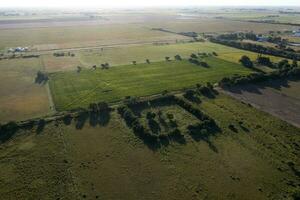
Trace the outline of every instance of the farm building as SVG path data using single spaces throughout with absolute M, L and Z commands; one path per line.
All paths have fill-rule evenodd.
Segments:
M 28 51 L 29 48 L 27 47 L 18 47 L 14 48 L 11 48 L 7 51 L 10 52 L 24 52 Z

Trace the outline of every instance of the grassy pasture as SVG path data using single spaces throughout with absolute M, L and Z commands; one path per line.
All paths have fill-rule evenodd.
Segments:
M 75 119 L 68 127 L 61 122 L 48 124 L 40 134 L 36 134 L 36 128 L 26 131 L 20 131 L 17 136 L 0 146 L 0 179 L 0 194 L 5 199 L 39 199 L 43 198 L 54 199 L 136 199 L 193 199 L 270 199 L 289 199 L 298 188 L 291 185 L 299 185 L 299 181 L 287 163 L 295 163 L 295 168 L 299 168 L 299 150 L 295 145 L 300 143 L 299 130 L 271 116 L 223 95 L 219 95 L 214 99 L 201 98 L 203 104 L 197 105 L 214 119 L 223 131 L 215 136 L 209 138 L 210 145 L 206 141 L 195 141 L 186 134 L 186 145 L 173 143 L 167 147 L 154 151 L 145 146 L 127 127 L 124 122 L 116 112 L 111 113 L 110 122 L 105 126 L 90 126 L 88 120 L 82 129 L 75 129 Z M 161 108 L 166 112 L 173 112 L 179 116 L 185 114 L 175 108 Z M 232 123 L 238 131 L 234 132 L 227 127 Z M 216 147 L 214 152 L 209 145 Z
M 49 112 L 49 103 L 47 94 L 46 89 L 44 85 L 38 85 L 34 83 L 35 78 L 37 71 L 42 69 L 42 65 L 39 59 L 34 58 L 30 59 L 24 59 L 2 60 L 0 62 L 0 105 L 0 121 L 20 120 L 43 115 Z
M 163 61 L 167 55 L 173 59 L 173 57 L 178 54 L 186 58 L 190 56 L 193 53 L 203 52 L 210 53 L 214 51 L 218 53 L 218 57 L 230 62 L 239 63 L 239 59 L 244 55 L 249 56 L 252 60 L 256 59 L 258 54 L 252 52 L 229 47 L 223 45 L 207 42 L 199 42 L 195 43 L 181 43 L 165 45 L 160 45 L 160 46 L 148 44 L 149 45 L 133 45 L 105 48 L 102 50 L 93 50 L 75 51 L 76 57 L 55 57 L 51 55 L 43 55 L 44 63 L 47 71 L 51 72 L 56 71 L 74 70 L 78 65 L 90 68 L 94 65 L 98 66 L 102 63 L 108 62 L 111 66 L 120 65 L 124 65 L 131 64 L 133 60 L 143 64 L 147 58 L 152 62 Z M 274 62 L 277 62 L 283 58 L 266 55 L 268 57 Z
M 159 62 L 149 64 L 127 65 L 128 66 L 113 67 L 108 70 L 97 69 L 97 70 L 86 69 L 78 73 L 74 71 L 70 72 L 59 72 L 50 74 L 50 86 L 57 110 L 62 110 L 88 106 L 92 102 L 106 101 L 109 102 L 120 100 L 127 96 L 142 96 L 155 94 L 167 90 L 177 90 L 182 88 L 195 86 L 196 83 L 217 82 L 223 77 L 235 74 L 247 74 L 251 72 L 250 70 L 245 68 L 240 65 L 213 57 L 209 57 L 204 59 L 211 67 L 207 68 L 194 65 L 185 60 L 181 61 Z

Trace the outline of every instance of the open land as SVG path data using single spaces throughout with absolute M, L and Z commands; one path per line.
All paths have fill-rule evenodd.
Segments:
M 163 44 L 128 45 L 107 47 L 85 50 L 71 51 L 76 55 L 73 57 L 54 57 L 52 54 L 42 55 L 46 71 L 50 72 L 70 70 L 76 70 L 78 65 L 79 66 L 90 68 L 94 65 L 100 66 L 99 65 L 107 62 L 112 66 L 126 65 L 131 64 L 133 60 L 139 63 L 145 63 L 147 58 L 152 62 L 164 61 L 166 56 L 167 56 L 173 59 L 175 55 L 179 55 L 183 58 L 188 58 L 193 53 L 209 53 L 216 52 L 219 58 L 230 62 L 239 63 L 239 59 L 244 55 L 248 56 L 253 60 L 257 59 L 258 54 L 253 52 L 238 49 L 222 45 L 209 42 L 193 42 L 191 43 L 179 43 L 173 44 L 171 43 L 167 44 L 161 43 Z M 282 60 L 282 58 L 273 56 L 268 56 L 273 63 Z
M 210 137 L 208 141 L 201 140 L 195 141 L 187 132 L 183 132 L 186 142 L 185 144 L 172 143 L 168 146 L 154 151 L 145 146 L 131 131 L 116 112 L 112 112 L 109 123 L 104 126 L 90 126 L 87 121 L 82 129 L 75 129 L 75 120 L 68 126 L 60 122 L 47 124 L 43 129 L 42 133 L 36 133 L 35 128 L 17 133 L 15 137 L 1 146 L 0 153 L 1 160 L 0 189 L 1 196 L 6 199 L 23 198 L 48 198 L 79 199 L 83 198 L 94 199 L 140 199 L 141 195 L 145 199 L 159 198 L 166 199 L 180 199 L 185 198 L 194 199 L 203 198 L 214 199 L 218 198 L 235 199 L 284 199 L 290 197 L 299 181 L 295 177 L 292 163 L 299 163 L 299 150 L 294 146 L 300 143 L 299 130 L 271 116 L 223 95 L 219 95 L 214 99 L 201 98 L 203 103 L 198 106 L 209 115 L 215 119 L 221 130 L 218 134 Z M 173 113 L 178 120 L 188 114 L 175 107 L 161 107 L 162 113 Z M 229 124 L 234 124 L 235 129 L 228 128 Z
M 39 85 L 34 82 L 37 71 L 41 70 L 42 66 L 39 59 L 33 58 L 29 59 L 2 60 L 0 60 L 0 71 L 1 69 L 0 78 L 0 111 L 0 121 L 21 120 L 45 115 L 50 111 L 48 97 L 46 89 L 46 85 Z
M 127 96 L 143 96 L 157 94 L 166 90 L 170 91 L 184 88 L 195 87 L 196 83 L 216 82 L 220 80 L 224 77 L 236 74 L 248 74 L 252 71 L 241 66 L 241 65 L 222 60 L 214 57 L 203 58 L 210 67 L 205 67 L 194 65 L 185 60 L 181 61 L 166 61 L 147 64 L 142 64 L 113 67 L 107 70 L 95 69 L 82 70 L 79 74 L 78 71 L 50 73 L 50 86 L 56 107 L 59 110 L 71 109 L 79 107 L 87 107 L 92 102 L 96 102 L 105 101 L 109 102 L 121 100 Z
M 245 102 L 251 103 L 256 107 L 264 111 L 272 114 L 295 125 L 296 126 L 300 127 L 300 98 L 299 91 L 300 81 L 293 81 L 279 80 L 256 85 L 248 85 L 239 87 L 231 88 L 230 91 L 226 91 L 226 93 L 229 92 L 229 94 Z
M 298 42 L 297 37 L 291 37 L 290 33 L 300 27 L 293 25 L 282 24 L 290 21 L 299 22 L 298 14 L 284 13 L 278 8 L 259 9 L 223 8 L 198 8 L 143 10 L 101 11 L 23 11 L 0 12 L 0 196 L 4 199 L 185 199 L 296 199 L 295 195 L 300 193 L 300 128 L 300 104 L 299 81 L 285 79 L 256 84 L 236 86 L 229 91 L 210 89 L 210 95 L 199 92 L 208 81 L 213 85 L 225 77 L 275 71 L 276 65 L 283 58 L 267 55 L 274 64 L 275 68 L 257 65 L 253 68 L 244 67 L 239 61 L 244 54 L 254 62 L 259 54 L 210 42 L 205 36 L 233 32 L 253 31 L 258 34 L 268 34 L 272 31 L 283 37 L 291 38 L 290 42 Z M 7 50 L 17 47 L 30 47 L 28 52 L 12 53 Z M 197 60 L 208 64 L 208 66 L 193 64 L 189 60 L 194 53 Z M 110 107 L 99 112 L 92 109 L 107 102 Z M 120 110 L 127 102 L 134 102 L 123 115 Z M 47 78 L 42 84 L 35 81 L 39 74 Z M 198 38 L 184 36 L 181 32 L 198 34 Z M 188 100 L 186 93 L 195 91 L 193 98 Z M 175 97 L 172 101 L 154 101 L 170 97 Z M 275 47 L 273 43 L 250 42 Z M 33 58 L 21 58 L 21 55 L 38 55 Z M 53 54 L 62 52 L 66 53 L 62 57 Z M 276 23 L 265 22 L 273 17 Z M 179 55 L 183 59 L 175 60 L 174 55 Z M 8 121 L 18 121 L 8 123 L 11 128 L 6 130 Z M 100 66 L 107 62 L 106 68 Z

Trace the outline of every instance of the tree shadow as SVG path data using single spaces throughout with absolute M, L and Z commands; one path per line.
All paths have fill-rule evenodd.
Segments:
M 44 119 L 40 119 L 37 125 L 36 133 L 39 134 L 41 134 L 43 131 L 46 125 L 46 121 Z
M 215 137 L 219 132 L 220 134 L 221 130 L 217 125 L 213 123 L 209 123 L 204 125 L 200 123 L 201 124 L 196 125 L 192 125 L 188 126 L 188 129 L 189 133 L 193 140 L 194 140 L 197 142 L 201 141 L 205 141 L 208 145 L 211 150 L 217 153 L 218 153 L 218 149 L 217 148 L 210 140 L 210 138 Z M 206 126 L 205 127 L 205 128 L 202 127 Z
M 90 125 L 94 127 L 98 125 L 102 126 L 106 126 L 109 123 L 110 119 L 110 111 L 108 110 L 102 110 L 104 111 L 94 112 L 90 112 L 89 115 L 89 121 Z
M 228 127 L 230 130 L 236 133 L 238 133 L 238 129 L 232 124 L 231 123 Z
M 148 118 L 148 125 L 152 133 L 156 134 L 157 135 L 161 132 L 161 128 L 159 124 L 160 123 L 157 123 L 154 119 L 150 118 L 149 120 Z
M 68 114 L 64 116 L 63 119 L 63 123 L 68 126 L 69 125 L 72 123 L 72 116 L 69 114 Z
M 101 126 L 105 126 L 109 123 L 110 119 L 110 111 L 106 110 L 99 113 L 99 125 Z
M 300 79 L 298 79 L 294 77 L 289 77 L 291 78 L 284 79 L 272 80 L 268 80 L 254 84 L 252 83 L 235 86 L 234 86 L 224 89 L 232 93 L 239 94 L 243 94 L 241 93 L 246 92 L 258 94 L 262 94 L 261 90 L 263 90 L 267 88 L 272 88 L 279 91 L 283 88 L 289 88 L 290 86 L 289 82 L 292 81 L 296 81 Z
M 88 117 L 88 113 L 86 112 L 82 112 L 75 118 L 76 124 L 75 126 L 77 130 L 78 128 L 79 130 L 83 128 L 86 121 L 87 121 Z
M 3 124 L 0 128 L 0 142 L 3 143 L 7 141 L 13 137 L 17 132 L 19 129 L 18 125 L 14 122 L 9 122 L 8 124 L 4 125 Z

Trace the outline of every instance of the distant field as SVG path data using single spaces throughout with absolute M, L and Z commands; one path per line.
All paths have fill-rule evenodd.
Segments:
M 101 25 L 82 26 L 60 27 L 38 28 L 5 29 L 0 31 L 1 40 L 0 45 L 0 49 L 11 47 L 24 46 L 28 46 L 34 49 L 40 50 L 44 50 L 64 48 L 96 46 L 107 44 L 116 44 L 128 42 L 153 41 L 160 41 L 174 39 L 173 40 L 187 38 L 179 35 L 155 31 L 150 30 L 152 29 L 141 24 L 137 25 L 127 24 L 105 24 Z
M 193 20 L 177 21 L 164 23 L 164 22 L 153 24 L 153 26 L 158 26 L 170 30 L 178 32 L 192 31 L 200 33 L 221 32 L 225 32 L 246 31 L 253 31 L 257 33 L 266 33 L 270 31 L 276 31 L 293 30 L 298 28 L 296 26 L 282 25 L 274 24 L 260 23 L 246 22 L 230 20 L 222 19 L 216 19 L 202 18 L 197 20 Z
M 82 129 L 75 129 L 76 120 L 72 120 L 71 125 L 67 126 L 60 122 L 47 124 L 41 133 L 37 134 L 35 126 L 32 130 L 20 131 L 14 138 L 0 146 L 0 180 L 0 194 L 3 199 L 117 199 L 131 200 L 140 199 L 171 199 L 175 200 L 188 199 L 243 199 L 247 200 L 260 199 L 291 199 L 296 190 L 293 185 L 298 185 L 299 181 L 292 167 L 299 169 L 299 156 L 300 132 L 297 128 L 224 95 L 220 95 L 213 99 L 201 98 L 202 104 L 196 105 L 214 119 L 222 131 L 218 135 L 209 137 L 208 141 L 201 140 L 197 142 L 190 137 L 188 133 L 183 132 L 187 143 L 183 144 L 173 143 L 156 151 L 151 150 L 136 137 L 116 112 L 111 113 L 110 122 L 105 126 L 91 126 L 88 119 Z M 172 108 L 162 108 L 164 113 L 175 112 L 175 120 L 183 114 Z M 228 126 L 233 125 L 235 132 Z
M 129 65 L 125 66 L 113 67 L 108 70 L 103 70 L 99 69 L 95 70 L 83 70 L 79 73 L 75 72 L 59 72 L 50 74 L 50 86 L 57 110 L 62 110 L 88 106 L 92 102 L 106 101 L 109 102 L 120 100 L 127 96 L 141 96 L 159 93 L 165 90 L 177 90 L 182 88 L 195 86 L 196 83 L 217 82 L 223 77 L 235 74 L 247 74 L 251 72 L 249 69 L 245 68 L 240 65 L 212 57 L 203 59 L 208 63 L 210 67 L 206 68 L 192 64 L 185 60 L 181 61 L 159 62 L 148 64 Z
M 32 59 L 23 59 L 1 60 L 0 63 L 0 111 L 0 121 L 20 120 L 43 115 L 49 112 L 49 103 L 47 94 L 45 86 L 35 84 L 34 82 L 37 71 L 42 69 L 42 65 L 39 59 L 34 58 Z
M 178 54 L 187 59 L 192 53 L 204 52 L 208 53 L 217 52 L 219 58 L 226 60 L 230 62 L 239 63 L 239 59 L 244 55 L 248 56 L 253 60 L 255 60 L 259 54 L 248 51 L 241 50 L 214 43 L 206 42 L 197 42 L 195 43 L 181 43 L 165 45 L 154 45 L 150 44 L 146 45 L 132 45 L 115 47 L 99 49 L 95 49 L 79 51 L 73 51 L 77 55 L 74 57 L 55 57 L 52 55 L 42 55 L 44 62 L 47 71 L 51 72 L 56 71 L 75 70 L 78 65 L 85 67 L 90 68 L 94 65 L 100 66 L 101 63 L 108 62 L 111 66 L 131 64 L 133 60 L 139 63 L 145 63 L 145 60 L 148 59 L 153 62 L 162 61 L 167 56 L 174 60 L 174 56 Z M 267 55 L 273 62 L 277 62 L 283 58 L 276 57 Z

